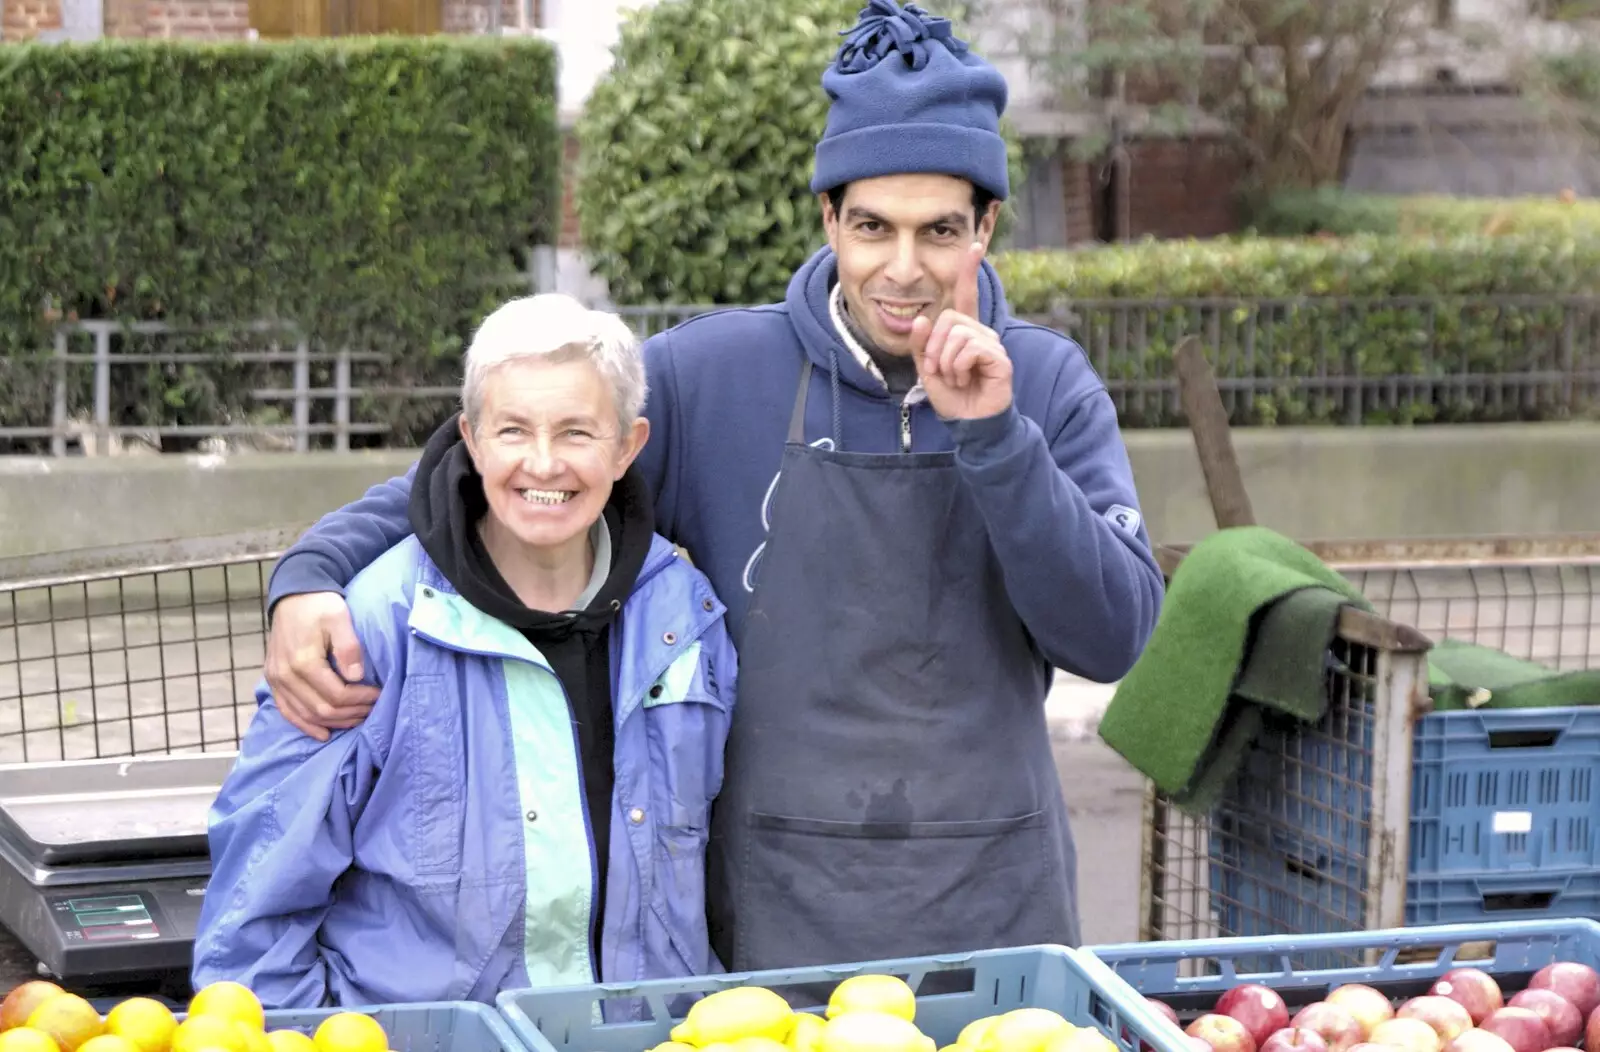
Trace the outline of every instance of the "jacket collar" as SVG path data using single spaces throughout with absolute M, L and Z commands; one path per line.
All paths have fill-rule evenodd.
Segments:
M 619 723 L 637 706 L 650 686 L 726 612 L 702 575 L 693 572 L 668 541 L 657 535 L 618 621 L 613 646 L 620 644 L 620 680 L 617 693 Z M 407 623 L 411 630 L 435 645 L 487 658 L 524 661 L 549 670 L 549 662 L 521 632 L 479 610 L 460 596 L 426 554 L 419 551 L 420 565 Z

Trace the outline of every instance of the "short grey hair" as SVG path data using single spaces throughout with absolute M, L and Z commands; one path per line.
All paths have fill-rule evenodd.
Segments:
M 643 411 L 647 387 L 640 344 L 631 328 L 616 314 L 587 308 L 575 298 L 562 294 L 542 294 L 511 300 L 495 310 L 480 324 L 466 353 L 462 398 L 466 420 L 475 433 L 481 419 L 487 378 L 500 366 L 519 360 L 542 359 L 555 362 L 581 360 L 593 363 L 610 388 L 622 430 L 626 431 Z

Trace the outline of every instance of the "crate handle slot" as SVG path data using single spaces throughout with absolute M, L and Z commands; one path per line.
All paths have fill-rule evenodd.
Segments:
M 1490 749 L 1517 749 L 1548 748 L 1557 744 L 1562 736 L 1565 728 L 1536 728 L 1526 729 L 1490 731 L 1487 736 Z
M 1560 893 L 1556 891 L 1526 891 L 1516 892 L 1484 893 L 1482 899 L 1484 912 L 1498 912 L 1532 910 L 1545 910 L 1551 908 Z

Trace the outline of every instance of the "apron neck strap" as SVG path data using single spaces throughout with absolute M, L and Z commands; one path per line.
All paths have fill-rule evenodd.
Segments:
M 806 357 L 803 363 L 788 433 L 788 442 L 804 444 L 804 422 L 809 386 L 813 368 L 810 358 Z
M 808 355 L 803 361 L 788 433 L 788 443 L 805 445 L 805 413 L 813 365 Z M 835 352 L 830 373 L 832 401 L 832 448 L 841 449 L 842 427 L 839 371 Z

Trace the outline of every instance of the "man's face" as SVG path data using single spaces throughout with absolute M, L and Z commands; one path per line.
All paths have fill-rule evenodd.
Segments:
M 988 245 L 1000 204 L 992 202 L 979 223 L 973 209 L 973 186 L 965 180 L 943 175 L 909 174 L 861 180 L 849 184 L 837 214 L 825 194 L 821 201 L 828 242 L 837 257 L 839 280 L 851 316 L 878 348 L 893 355 L 909 355 L 913 320 L 919 314 L 933 320 L 951 304 L 964 257 L 974 239 Z

